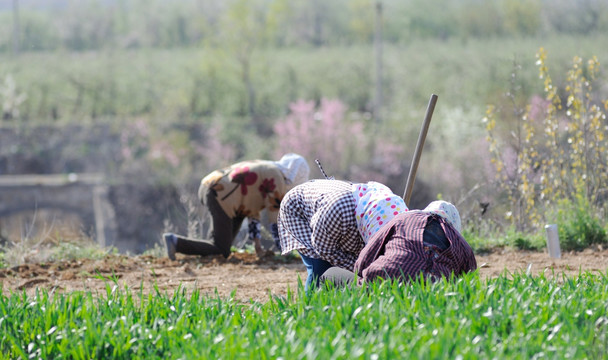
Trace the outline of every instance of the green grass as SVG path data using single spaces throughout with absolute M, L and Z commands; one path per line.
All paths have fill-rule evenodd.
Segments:
M 118 250 L 114 247 L 103 248 L 92 239 L 85 236 L 71 237 L 64 237 L 57 232 L 53 238 L 49 237 L 39 237 L 25 238 L 10 245 L 0 246 L 0 268 L 4 267 L 21 265 L 27 262 L 35 262 L 40 263 L 58 261 L 67 261 L 86 258 L 87 259 L 101 259 L 110 254 L 117 254 Z
M 0 352 L 3 358 L 179 358 L 314 359 L 463 358 L 606 358 L 605 350 L 608 345 L 608 274 L 583 273 L 574 278 L 531 277 L 523 274 L 512 274 L 482 281 L 475 272 L 456 281 L 444 281 L 434 284 L 419 282 L 404 286 L 389 282 L 377 283 L 363 288 L 336 290 L 322 289 L 305 297 L 301 291 L 288 293 L 287 298 L 270 297 L 268 302 L 243 304 L 232 298 L 205 297 L 196 291 L 188 295 L 181 289 L 170 295 L 159 291 L 146 296 L 108 283 L 105 294 L 82 293 L 60 294 L 41 292 L 31 299 L 19 293 L 0 294 Z
M 512 227 L 503 232 L 497 231 L 493 231 L 480 235 L 480 233 L 471 231 L 465 228 L 463 234 L 464 237 L 475 253 L 491 252 L 497 249 L 506 247 L 519 250 L 542 251 L 546 246 L 546 237 L 544 229 L 529 233 L 518 232 Z M 564 244 L 561 241 L 563 250 L 572 250 L 562 245 Z

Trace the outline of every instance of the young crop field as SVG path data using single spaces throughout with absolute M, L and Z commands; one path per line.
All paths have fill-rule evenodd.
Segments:
M 407 285 L 387 282 L 357 288 L 335 289 L 322 288 L 305 296 L 301 281 L 306 273 L 299 259 L 278 257 L 254 260 L 255 254 L 234 254 L 227 258 L 183 256 L 176 261 L 150 256 L 108 258 L 96 261 L 83 259 L 49 264 L 27 264 L 1 270 L 2 286 L 0 293 L 0 358 L 51 358 L 55 359 L 128 358 L 306 359 L 473 358 L 604 358 L 608 340 L 608 273 L 605 266 L 606 249 L 589 249 L 584 252 L 564 253 L 561 259 L 552 259 L 544 252 L 499 252 L 477 256 L 479 270 L 460 279 L 435 283 L 415 282 Z
M 521 273 L 484 280 L 474 273 L 460 279 L 429 284 L 421 281 L 406 285 L 391 282 L 377 283 L 360 288 L 330 289 L 324 288 L 306 295 L 299 289 L 284 296 L 271 296 L 264 302 L 239 303 L 234 297 L 205 296 L 199 290 L 189 293 L 182 288 L 169 295 L 157 289 L 147 294 L 120 287 L 117 282 L 108 281 L 105 293 L 79 292 L 64 294 L 42 291 L 30 298 L 16 292 L 0 295 L 0 348 L 4 358 L 69 358 L 80 359 L 103 358 L 188 358 L 315 359 L 446 358 L 455 359 L 482 358 L 603 358 L 608 344 L 608 274 L 583 273 L 575 277 L 535 277 Z

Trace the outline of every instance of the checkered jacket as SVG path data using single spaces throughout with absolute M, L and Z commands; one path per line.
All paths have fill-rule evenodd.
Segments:
M 286 194 L 281 203 L 278 219 L 278 226 L 281 248 L 284 255 L 296 250 L 306 256 L 327 261 L 333 265 L 352 271 L 355 262 L 364 244 L 358 230 L 355 215 L 355 200 L 352 194 L 352 183 L 338 180 L 312 180 L 295 187 Z
M 398 215 L 390 221 L 373 236 L 360 254 L 354 266 L 354 271 L 358 276 L 360 281 L 368 281 L 377 278 L 395 278 L 406 280 L 422 275 L 433 280 L 443 276 L 449 276 L 452 272 L 457 276 L 476 269 L 477 265 L 472 249 L 460 234 L 442 217 L 428 213 L 414 212 L 405 212 Z M 438 248 L 423 243 L 423 234 L 430 217 L 434 217 L 440 224 L 450 244 L 448 248 L 442 251 Z

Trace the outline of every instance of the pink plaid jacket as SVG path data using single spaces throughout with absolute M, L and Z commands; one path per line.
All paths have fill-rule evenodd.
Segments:
M 405 212 L 398 215 L 390 221 L 369 240 L 369 242 L 361 252 L 355 264 L 354 269 L 359 278 L 360 282 L 373 280 L 378 277 L 387 279 L 396 278 L 407 281 L 411 278 L 416 278 L 421 274 L 429 279 L 434 280 L 442 276 L 448 276 L 452 273 L 457 276 L 476 269 L 477 265 L 472 249 L 459 232 L 454 229 L 444 218 L 433 214 L 417 212 Z M 434 217 L 440 224 L 450 244 L 448 248 L 442 251 L 438 247 L 425 245 L 423 241 L 423 233 L 430 216 Z

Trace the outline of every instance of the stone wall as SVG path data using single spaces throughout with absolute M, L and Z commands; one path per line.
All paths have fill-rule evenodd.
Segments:
M 187 219 L 178 191 L 173 185 L 156 183 L 146 174 L 131 170 L 126 177 L 122 172 L 123 165 L 120 153 L 120 134 L 107 125 L 91 126 L 43 126 L 21 129 L 14 127 L 0 127 L 0 177 L 10 178 L 19 175 L 29 175 L 20 179 L 35 179 L 37 175 L 50 175 L 47 179 L 65 179 L 65 183 L 48 183 L 37 186 L 15 183 L 10 186 L 0 186 L 0 218 L 22 211 L 31 211 L 36 208 L 56 209 L 58 214 L 67 213 L 78 214 L 82 221 L 84 229 L 90 236 L 100 239 L 100 233 L 90 233 L 99 217 L 95 219 L 94 200 L 96 195 L 98 206 L 100 198 L 109 223 L 106 227 L 107 234 L 102 240 L 108 245 L 113 245 L 122 252 L 140 253 L 160 242 L 166 219 L 171 223 L 176 231 L 186 231 Z M 69 174 L 82 174 L 95 173 L 100 177 L 99 183 L 68 181 Z

